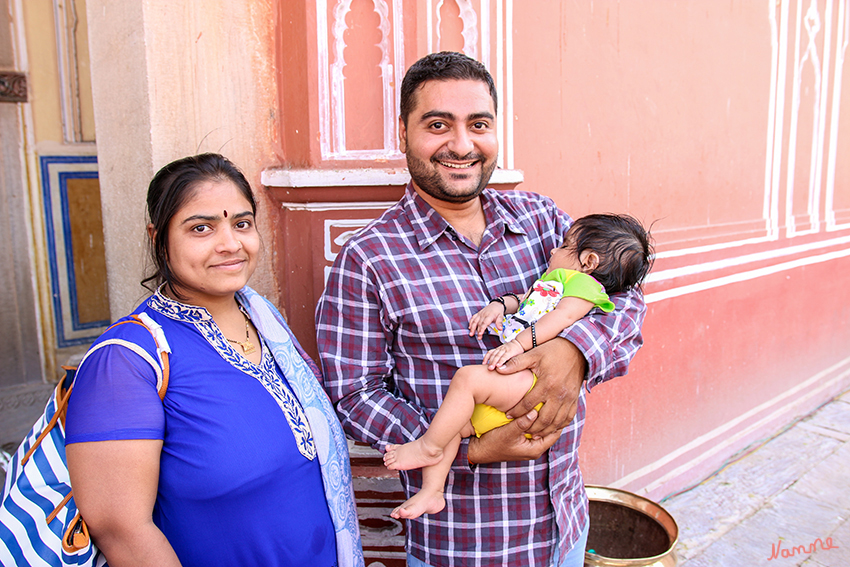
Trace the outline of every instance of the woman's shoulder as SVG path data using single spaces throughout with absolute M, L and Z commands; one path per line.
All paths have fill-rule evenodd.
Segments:
M 159 357 L 158 350 L 159 342 L 165 342 L 163 338 L 157 339 L 154 334 L 159 332 L 161 337 L 165 337 L 160 328 L 164 317 L 144 304 L 132 313 L 116 321 L 111 325 L 96 339 L 87 352 L 83 360 L 90 358 L 96 359 L 117 358 L 145 363 L 141 367 L 157 365 Z
M 94 347 L 101 343 L 113 341 L 130 341 L 136 343 L 147 350 L 156 351 L 156 343 L 152 331 L 147 323 L 143 320 L 148 317 L 155 321 L 158 317 L 152 310 L 148 309 L 143 305 L 132 313 L 119 319 L 110 325 L 95 341 L 92 346 Z

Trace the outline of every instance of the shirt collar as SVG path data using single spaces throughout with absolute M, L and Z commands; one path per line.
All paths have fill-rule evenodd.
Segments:
M 441 235 L 451 230 L 450 226 L 441 215 L 416 192 L 411 181 L 407 185 L 402 200 L 402 205 L 415 232 L 420 248 L 424 250 L 437 240 Z
M 523 235 L 527 234 L 526 230 L 519 221 L 515 214 L 505 207 L 496 190 L 488 188 L 481 194 L 482 204 L 488 229 L 495 233 L 500 232 L 497 236 L 501 236 L 506 231 Z
M 424 250 L 436 241 L 439 237 L 447 232 L 450 238 L 453 229 L 438 212 L 419 195 L 413 187 L 412 182 L 408 182 L 402 200 L 402 205 L 408 216 L 410 222 L 414 229 L 420 248 Z M 526 231 L 516 217 L 501 202 L 496 191 L 487 187 L 480 196 L 487 226 L 485 234 L 490 233 L 492 237 L 498 239 L 507 231 L 517 234 L 526 234 Z

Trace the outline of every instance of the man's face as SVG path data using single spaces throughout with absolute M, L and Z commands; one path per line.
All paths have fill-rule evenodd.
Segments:
M 416 189 L 444 202 L 459 203 L 470 201 L 479 195 L 486 186 L 495 167 L 498 153 L 498 143 L 495 127 L 495 108 L 486 83 L 473 80 L 436 80 L 423 83 L 415 94 L 415 105 L 408 117 L 407 126 L 400 120 L 400 148 L 406 155 L 409 172 Z

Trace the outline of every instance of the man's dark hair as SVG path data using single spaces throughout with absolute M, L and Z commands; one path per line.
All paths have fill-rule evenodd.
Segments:
M 444 51 L 425 56 L 417 61 L 407 71 L 402 82 L 400 97 L 400 115 L 406 127 L 409 115 L 416 103 L 416 92 L 425 82 L 432 81 L 463 80 L 474 80 L 483 82 L 488 88 L 494 104 L 494 110 L 497 110 L 497 93 L 492 77 L 483 64 L 461 53 L 448 51 Z
M 654 250 L 651 236 L 638 220 L 628 215 L 602 214 L 593 214 L 578 218 L 569 229 L 563 246 L 575 251 L 578 258 L 586 250 L 595 252 L 600 258 L 599 266 L 590 275 L 602 284 L 608 294 L 621 292 L 640 286 L 650 271 L 654 260 Z

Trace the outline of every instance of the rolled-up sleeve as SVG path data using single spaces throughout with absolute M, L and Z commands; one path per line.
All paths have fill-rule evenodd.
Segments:
M 637 289 L 625 293 L 613 294 L 610 298 L 615 305 L 615 310 L 610 313 L 605 313 L 596 308 L 588 315 L 563 331 L 560 335 L 574 344 L 584 355 L 587 361 L 586 385 L 588 390 L 603 382 L 627 373 L 630 362 L 643 343 L 641 328 L 646 310 L 643 294 Z

